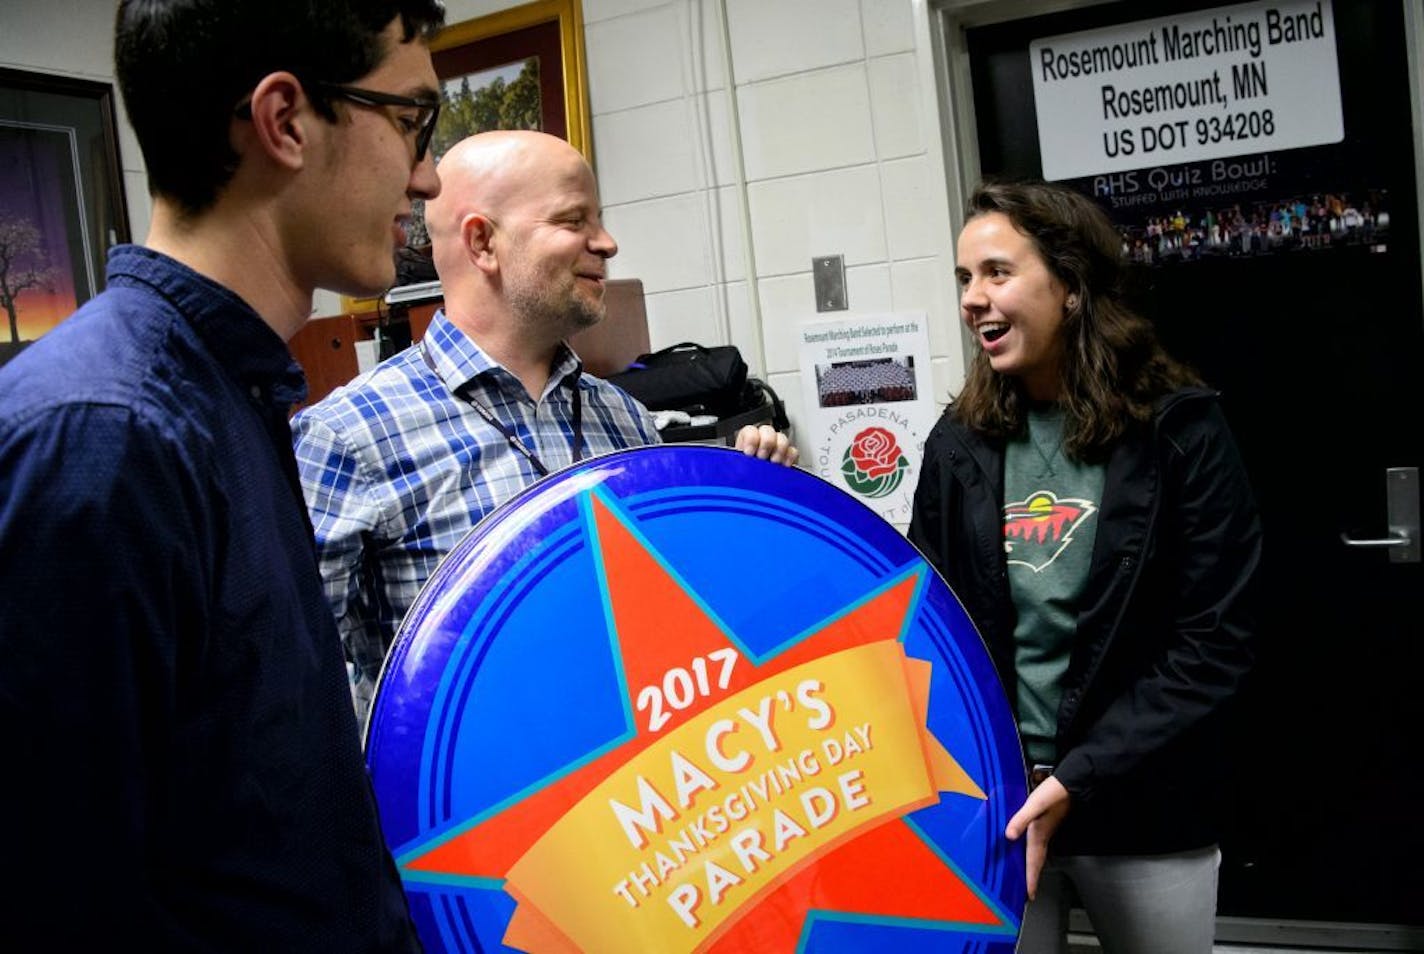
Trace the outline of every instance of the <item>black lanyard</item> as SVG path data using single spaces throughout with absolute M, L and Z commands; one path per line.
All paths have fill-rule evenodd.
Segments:
M 528 460 L 540 476 L 546 476 L 551 472 L 540 458 L 522 442 L 510 428 L 497 418 L 492 409 L 477 401 L 469 391 L 471 383 L 459 389 L 452 389 L 452 393 L 469 403 L 487 423 L 498 430 L 511 448 Z M 576 374 L 572 382 L 573 430 L 574 434 L 572 458 L 575 463 L 581 460 L 582 435 L 581 430 L 581 395 Z M 423 339 L 419 346 L 422 358 L 438 379 L 439 373 Z

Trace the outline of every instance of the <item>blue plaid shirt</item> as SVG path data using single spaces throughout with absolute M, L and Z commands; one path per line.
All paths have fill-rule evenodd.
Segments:
M 517 380 L 438 311 L 421 344 L 396 355 L 296 416 L 292 423 L 299 470 L 316 537 L 323 581 L 345 647 L 358 719 L 365 720 L 380 669 L 399 624 L 438 564 L 484 516 L 540 478 L 538 471 L 458 391 L 480 402 L 553 472 L 574 462 L 573 385 L 579 388 L 581 405 L 581 458 L 660 441 L 647 409 L 615 386 L 581 371 L 577 356 L 566 347 L 560 351 L 544 392 L 535 403 Z

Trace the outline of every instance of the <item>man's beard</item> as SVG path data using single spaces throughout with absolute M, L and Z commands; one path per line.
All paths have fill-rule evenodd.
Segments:
M 571 289 L 562 294 L 549 286 L 533 287 L 531 282 L 520 282 L 517 287 L 509 289 L 508 296 L 512 308 L 525 322 L 558 332 L 560 337 L 566 337 L 603 321 L 606 311 L 603 301 L 590 302 Z

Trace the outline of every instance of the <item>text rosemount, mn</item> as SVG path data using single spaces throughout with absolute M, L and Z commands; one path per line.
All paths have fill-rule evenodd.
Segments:
M 1030 43 L 1029 54 L 1044 178 L 1055 180 L 1122 172 L 1154 164 L 1186 163 L 1336 143 L 1344 136 L 1331 0 L 1269 0 L 1037 39 Z

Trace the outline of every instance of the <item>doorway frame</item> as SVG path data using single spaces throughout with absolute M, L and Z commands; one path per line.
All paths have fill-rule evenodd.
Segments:
M 964 227 L 966 200 L 981 174 L 966 29 L 1016 20 L 1108 5 L 1118 0 L 928 0 L 929 31 L 950 227 L 955 236 Z M 1424 951 L 1424 928 L 1391 924 L 1217 916 L 1215 943 L 1268 946 L 1276 950 Z M 1418 234 L 1424 237 L 1424 5 L 1415 0 L 1397 0 L 1403 11 L 1407 60 L 1411 77 L 1410 96 Z M 1091 935 L 1091 926 L 1080 909 L 1070 916 L 1070 933 Z M 961 346 L 966 368 L 973 354 L 974 342 L 961 326 Z M 1421 297 L 1424 293 L 1424 275 L 1421 271 Z M 1221 6 L 1232 6 L 1232 0 L 1222 0 Z

